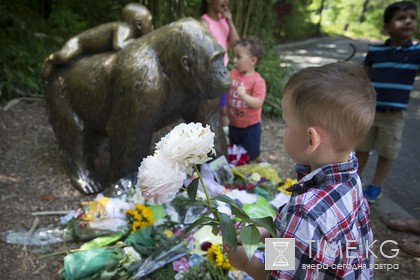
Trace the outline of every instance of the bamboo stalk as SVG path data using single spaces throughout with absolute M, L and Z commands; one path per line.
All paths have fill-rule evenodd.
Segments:
M 243 32 L 243 36 L 245 36 L 246 35 L 248 31 L 248 27 L 250 18 L 251 10 L 253 6 L 253 2 L 255 1 L 251 0 L 250 0 L 248 6 L 247 13 L 244 26 Z
M 235 2 L 236 6 L 235 4 L 234 6 L 236 10 L 234 22 L 235 25 L 237 30 L 240 32 L 239 36 L 242 37 L 242 27 L 240 26 L 239 19 L 241 18 L 240 16 L 240 12 L 241 8 L 240 10 L 241 4 L 243 2 L 239 1 L 239 2 L 237 5 L 235 0 Z

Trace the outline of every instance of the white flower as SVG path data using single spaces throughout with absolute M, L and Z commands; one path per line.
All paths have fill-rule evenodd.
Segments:
M 127 197 L 127 201 L 128 201 L 134 205 L 135 204 L 140 204 L 144 205 L 145 203 L 145 199 L 142 195 L 140 190 L 140 186 L 138 185 L 136 185 L 133 189 L 133 193 L 129 196 Z
M 183 123 L 174 128 L 156 144 L 156 154 L 163 155 L 161 156 L 175 160 L 187 167 L 188 167 L 194 164 L 202 164 L 209 160 L 208 153 L 214 153 L 214 138 L 215 134 L 211 131 L 209 125 L 205 127 L 200 123 L 191 123 L 187 124 Z
M 106 217 L 109 218 L 115 218 L 124 219 L 126 216 L 126 211 L 131 208 L 133 208 L 132 204 L 128 202 L 118 198 L 109 198 L 108 202 L 105 205 Z M 98 199 L 99 198 L 95 199 L 98 200 Z
M 178 162 L 156 154 L 153 156 L 149 156 L 142 161 L 138 171 L 138 184 L 143 196 L 147 200 L 151 200 L 157 204 L 160 204 L 167 201 L 169 195 L 178 192 L 179 188 L 181 188 L 186 177 L 185 167 L 181 166 Z M 173 199 L 173 195 L 168 199 Z
M 126 219 L 118 218 L 109 218 L 105 219 L 96 219 L 90 222 L 89 225 L 92 229 L 96 229 L 103 230 L 112 231 L 114 232 L 121 231 L 127 228 L 128 224 Z
M 167 202 L 172 201 L 175 197 L 176 196 L 175 193 L 160 193 L 162 194 L 158 194 L 151 198 L 148 202 L 148 204 L 161 205 Z
M 141 256 L 137 253 L 133 247 L 128 246 L 123 248 L 124 253 L 127 255 L 129 263 L 142 260 Z

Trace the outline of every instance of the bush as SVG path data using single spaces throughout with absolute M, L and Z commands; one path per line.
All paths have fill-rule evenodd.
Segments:
M 12 5 L 8 2 L 9 7 L 4 4 L 0 4 L 0 38 L 2 38 L 2 44 L 0 44 L 0 102 L 17 97 L 27 96 L 33 94 L 40 94 L 42 85 L 38 75 L 39 63 L 43 54 L 45 39 L 41 33 L 36 32 L 38 26 L 27 22 L 22 18 L 34 16 L 35 22 L 39 22 L 31 12 L 26 9 L 19 14 L 11 13 Z
M 128 0 L 92 0 L 85 2 L 77 0 L 44 1 L 20 0 L 18 1 L 1 1 L 0 6 L 0 37 L 2 41 L 0 45 L 0 103 L 15 98 L 43 94 L 43 83 L 39 74 L 42 63 L 49 54 L 60 49 L 69 38 L 87 29 L 109 21 L 118 20 L 123 6 L 132 1 Z M 251 0 L 243 1 L 231 0 L 232 13 L 238 22 L 237 29 L 245 34 L 258 34 L 267 46 L 276 44 L 274 42 L 266 43 L 273 39 L 272 28 L 275 19 L 271 4 L 277 1 L 270 0 L 268 5 L 261 5 L 259 1 Z M 163 1 L 145 0 L 140 2 L 145 4 L 153 14 L 153 21 L 156 28 L 172 20 L 187 16 L 197 17 L 201 1 Z M 263 75 L 267 81 L 268 89 L 267 103 L 264 107 L 264 112 L 273 116 L 280 114 L 279 105 L 279 99 L 281 95 L 283 69 L 280 69 L 278 55 L 273 52 L 268 52 L 260 67 Z
M 265 79 L 267 87 L 266 99 L 263 106 L 263 114 L 269 117 L 281 117 L 281 100 L 284 86 L 291 70 L 290 68 L 281 66 L 281 61 L 279 53 L 273 47 L 267 50 L 263 59 L 259 65 L 257 70 L 262 76 Z
M 92 0 L 89 5 L 81 5 L 79 0 L 54 1 L 48 9 L 41 3 L 51 3 L 47 1 L 40 2 L 28 0 L 20 1 L 4 1 L 0 3 L 0 37 L 2 41 L 0 45 L 0 103 L 16 98 L 43 94 L 43 83 L 39 74 L 41 65 L 48 54 L 60 49 L 66 40 L 78 33 L 98 24 L 118 19 L 122 7 L 128 0 L 123 1 L 118 5 L 113 1 L 108 1 L 104 4 L 102 0 Z M 96 7 L 101 7 L 100 11 Z

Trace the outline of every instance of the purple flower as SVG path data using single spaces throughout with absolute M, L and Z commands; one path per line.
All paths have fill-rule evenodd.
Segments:
M 189 263 L 188 262 L 186 257 L 184 256 L 176 260 L 172 263 L 174 271 L 179 272 L 181 272 L 189 269 L 190 267 Z

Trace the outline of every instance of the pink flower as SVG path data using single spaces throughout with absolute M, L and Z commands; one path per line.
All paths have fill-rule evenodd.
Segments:
M 186 257 L 185 256 L 176 260 L 172 263 L 174 271 L 179 272 L 181 272 L 189 269 L 190 267 L 189 263 L 188 262 Z

